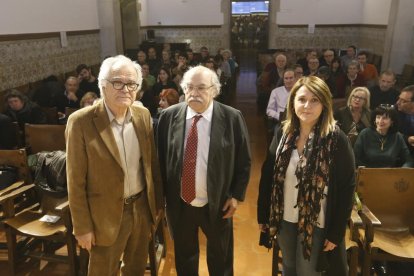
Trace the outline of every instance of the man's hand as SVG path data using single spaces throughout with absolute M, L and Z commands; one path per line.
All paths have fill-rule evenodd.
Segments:
M 89 232 L 89 233 L 82 235 L 78 235 L 74 237 L 77 239 L 77 240 L 80 247 L 90 251 L 93 245 L 94 247 L 95 243 L 95 237 L 93 232 Z
M 73 93 L 69 92 L 67 95 L 67 97 L 68 99 L 73 101 L 77 101 L 78 99 L 75 93 Z
M 223 215 L 223 219 L 230 218 L 233 216 L 236 210 L 238 205 L 238 201 L 234 198 L 229 198 L 225 203 L 223 208 L 222 211 L 226 212 L 224 216 Z
M 331 251 L 338 246 L 326 239 L 324 244 L 324 248 L 323 251 Z
M 408 143 L 412 146 L 414 147 L 414 136 L 409 136 L 408 139 Z

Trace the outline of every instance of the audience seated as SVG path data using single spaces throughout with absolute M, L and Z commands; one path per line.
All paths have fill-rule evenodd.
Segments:
M 356 47 L 353 45 L 351 45 L 347 47 L 347 50 L 346 55 L 342 56 L 341 59 L 341 65 L 345 73 L 347 73 L 347 71 L 346 71 L 350 62 L 356 60 Z
M 172 70 L 172 75 L 174 75 L 178 74 L 182 75 L 187 71 L 189 70 L 189 67 L 187 63 L 187 56 L 185 52 L 180 52 L 178 58 L 178 64 Z
M 157 54 L 155 47 L 149 47 L 147 53 L 147 62 L 149 66 L 150 70 L 150 74 L 155 76 L 159 71 L 161 66 L 161 61 L 158 59 Z
M 309 60 L 312 58 L 317 58 L 318 56 L 317 51 L 313 49 L 306 51 L 306 57 L 299 59 L 298 59 L 296 63 L 301 65 L 303 69 L 304 72 L 307 72 L 309 70 L 308 65 Z
M 325 81 L 326 85 L 327 84 L 332 95 L 336 94 L 336 84 L 331 77 L 331 75 L 330 70 L 328 66 L 322 66 L 318 68 L 316 76 L 320 78 Z
M 296 80 L 300 78 L 304 75 L 304 70 L 302 66 L 303 65 L 297 64 L 295 64 L 291 67 L 294 69 L 295 74 L 295 78 Z
M 79 82 L 78 78 L 71 76 L 69 77 L 68 77 L 65 83 L 65 89 L 63 93 L 58 97 L 57 102 L 57 107 L 60 117 L 65 113 L 65 109 L 66 107 L 75 108 L 79 108 L 80 106 L 80 100 L 83 96 L 84 95 L 84 91 L 80 90 L 79 87 Z
M 272 56 L 274 57 L 274 62 L 272 62 L 266 65 L 262 74 L 261 86 L 260 89 L 264 92 L 271 94 L 270 93 L 274 88 L 278 87 L 279 80 L 283 78 L 283 73 L 286 68 L 287 64 L 287 59 L 285 55 L 280 53 L 276 53 Z
M 200 49 L 200 60 L 197 62 L 201 63 L 205 63 L 205 62 L 210 56 L 208 48 L 204 46 L 203 45 Z
M 86 93 L 85 94 L 81 99 L 80 102 L 80 108 L 83 108 L 88 106 L 92 106 L 97 99 L 99 98 L 95 92 L 90 91 Z
M 340 86 L 340 82 L 344 79 L 344 73 L 342 68 L 341 67 L 341 61 L 339 57 L 334 57 L 331 63 L 330 68 L 330 78 L 333 84 L 334 82 L 334 85 L 335 83 L 333 91 L 332 89 L 331 92 L 333 96 L 333 98 L 340 98 L 340 95 L 339 97 L 337 89 L 338 85 L 338 80 Z
M 24 95 L 19 91 L 15 89 L 10 89 L 6 94 L 5 99 L 6 107 L 5 114 L 10 118 L 12 122 L 17 122 L 23 130 L 23 128 L 25 123 L 34 124 L 46 124 L 46 116 L 41 109 L 37 104 L 31 101 Z
M 400 118 L 400 126 L 399 130 L 403 135 L 406 143 L 412 155 L 414 155 L 414 85 L 410 85 L 402 89 L 402 90 L 398 98 L 397 104 L 397 108 L 399 112 Z
M 158 75 L 158 79 L 156 83 L 154 85 L 152 89 L 152 94 L 154 98 L 155 96 L 155 103 L 158 103 L 159 99 L 159 95 L 163 89 L 172 88 L 176 90 L 177 90 L 177 88 L 176 84 L 172 81 L 171 76 L 171 74 L 168 68 L 162 67 L 159 71 Z
M 145 63 L 147 63 L 147 53 L 146 55 L 145 51 L 141 50 L 139 50 L 137 54 L 137 63 L 141 65 L 141 66 Z
M 284 85 L 276 88 L 272 91 L 269 100 L 266 111 L 266 113 L 271 123 L 271 133 L 273 137 L 273 130 L 276 131 L 282 120 L 281 115 L 285 111 L 290 91 L 296 81 L 294 69 L 286 69 L 283 75 L 283 79 Z
M 378 84 L 369 88 L 371 96 L 370 101 L 370 107 L 372 111 L 374 109 L 381 104 L 386 104 L 393 105 L 397 102 L 398 96 L 398 92 L 394 87 L 396 80 L 394 72 L 390 70 L 386 70 L 381 72 Z
M 46 78 L 42 80 L 42 83 L 40 87 L 34 91 L 32 98 L 32 101 L 37 103 L 39 106 L 44 107 L 55 107 L 57 104 L 57 100 L 62 93 L 64 89 L 62 84 L 58 81 L 57 77 L 53 75 L 51 75 Z
M 347 74 L 341 76 L 341 78 L 338 78 L 336 90 L 337 97 L 342 98 L 348 98 L 350 93 L 355 87 L 366 86 L 366 83 L 362 76 L 363 75 L 360 75 L 358 71 L 358 67 L 359 65 L 357 61 L 352 61 L 348 64 L 347 73 Z
M 359 65 L 359 72 L 363 77 L 367 85 L 368 86 L 372 86 L 376 84 L 378 79 L 378 72 L 376 68 L 373 64 L 368 64 L 367 61 L 367 56 L 368 56 L 367 52 L 362 51 L 357 54 L 357 58 Z
M 359 135 L 355 143 L 354 148 L 355 157 L 357 166 L 362 166 L 378 168 L 387 167 L 413 167 L 413 161 L 407 146 L 404 141 L 402 134 L 398 132 L 398 116 L 397 112 L 392 106 L 386 105 L 380 105 L 371 113 L 371 127 L 365 128 Z
M 223 56 L 224 62 L 228 62 L 230 67 L 231 75 L 232 76 L 234 76 L 236 72 L 236 69 L 238 66 L 237 62 L 233 59 L 232 53 L 231 50 L 227 49 L 224 49 L 221 54 Z
M 193 67 L 199 64 L 195 58 L 194 55 L 193 50 L 189 48 L 190 49 L 186 49 L 187 58 L 187 62 L 190 67 Z
M 334 116 L 338 124 L 341 129 L 349 138 L 352 144 L 354 144 L 359 133 L 364 129 L 370 126 L 370 111 L 369 106 L 370 94 L 368 89 L 364 87 L 355 87 L 352 91 L 347 101 L 347 106 L 341 108 L 335 112 Z
M 307 76 L 316 76 L 318 72 L 319 65 L 320 65 L 319 61 L 317 57 L 312 57 L 308 60 L 308 64 L 307 66 L 308 68 L 309 69 L 305 70 L 304 75 Z
M 322 58 L 319 59 L 320 66 L 325 66 L 330 67 L 335 56 L 335 52 L 333 50 L 329 49 L 328 49 L 324 51 L 323 54 Z
M 147 63 L 143 63 L 142 65 L 141 63 L 141 69 L 143 78 L 146 82 L 147 87 L 150 91 L 151 90 L 153 86 L 156 82 L 156 78 L 152 75 L 151 75 L 149 70 L 149 66 Z
M 77 66 L 76 71 L 78 75 L 78 79 L 80 80 L 79 87 L 80 90 L 85 91 L 89 91 L 94 92 L 99 98 L 100 96 L 100 90 L 98 86 L 98 80 L 92 73 L 92 71 L 90 67 L 85 64 L 81 64 Z

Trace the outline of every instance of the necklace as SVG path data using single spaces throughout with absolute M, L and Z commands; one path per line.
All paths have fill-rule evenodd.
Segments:
M 381 145 L 381 151 L 385 150 L 384 149 L 384 145 L 387 139 L 387 137 L 379 137 L 379 141 Z

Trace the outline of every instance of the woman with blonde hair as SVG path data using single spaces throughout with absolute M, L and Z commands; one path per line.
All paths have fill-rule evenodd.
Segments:
M 354 159 L 353 152 L 347 137 L 336 125 L 333 115 L 331 94 L 325 82 L 317 77 L 311 76 L 300 78 L 291 90 L 287 106 L 287 116 L 283 124 L 279 145 L 273 142 L 262 170 L 262 176 L 260 182 L 258 204 L 258 221 L 261 232 L 269 231 L 272 239 L 276 239 L 282 251 L 284 275 L 321 275 L 321 271 L 326 271 L 328 275 L 348 275 L 344 239 L 346 226 L 352 207 L 352 198 L 355 184 L 354 173 Z
M 82 98 L 80 102 L 80 108 L 82 108 L 93 105 L 94 103 L 98 98 L 97 94 L 93 92 L 87 92 Z
M 345 132 L 348 136 L 353 146 L 359 133 L 365 128 L 370 126 L 370 94 L 369 90 L 365 87 L 355 87 L 351 92 L 348 98 L 347 102 L 347 106 L 339 109 L 334 115 L 335 119 L 336 119 L 341 130 Z

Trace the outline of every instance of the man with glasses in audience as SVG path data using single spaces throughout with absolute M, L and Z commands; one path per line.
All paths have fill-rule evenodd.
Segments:
M 385 104 L 394 105 L 398 98 L 398 91 L 394 87 L 396 80 L 395 73 L 390 70 L 386 70 L 381 72 L 378 84 L 369 88 L 370 94 L 370 109 L 373 110 L 381 104 Z
M 320 58 L 320 64 L 321 68 L 323 66 L 331 67 L 332 62 L 335 56 L 335 54 L 333 50 L 328 49 L 324 51 L 323 56 L 324 57 Z
M 150 112 L 145 108 L 133 105 L 142 82 L 141 67 L 124 56 L 106 58 L 102 64 L 98 78 L 100 88 L 103 99 L 94 105 L 77 111 L 69 117 L 66 131 L 67 147 L 67 171 L 69 202 L 73 225 L 73 232 L 80 246 L 88 250 L 90 255 L 89 262 L 88 275 L 117 275 L 120 261 L 122 256 L 121 275 L 144 275 L 146 267 L 150 232 L 156 218 L 157 210 L 161 208 L 162 194 L 158 163 L 155 147 Z
M 220 82 L 215 72 L 203 66 L 197 66 L 186 72 L 181 83 L 185 96 L 185 102 L 169 107 L 162 112 L 158 122 L 157 135 L 158 152 L 166 202 L 167 217 L 174 241 L 175 259 L 177 275 L 198 275 L 199 253 L 198 231 L 200 227 L 207 239 L 207 262 L 210 275 L 233 275 L 233 235 L 232 218 L 238 206 L 239 202 L 244 200 L 247 185 L 249 180 L 251 161 L 247 128 L 243 116 L 239 111 L 214 100 L 220 90 Z
M 397 101 L 396 105 L 398 110 L 400 114 L 400 123 L 399 121 L 400 128 L 400 132 L 402 133 L 411 153 L 414 154 L 414 85 L 410 85 L 402 89 Z

